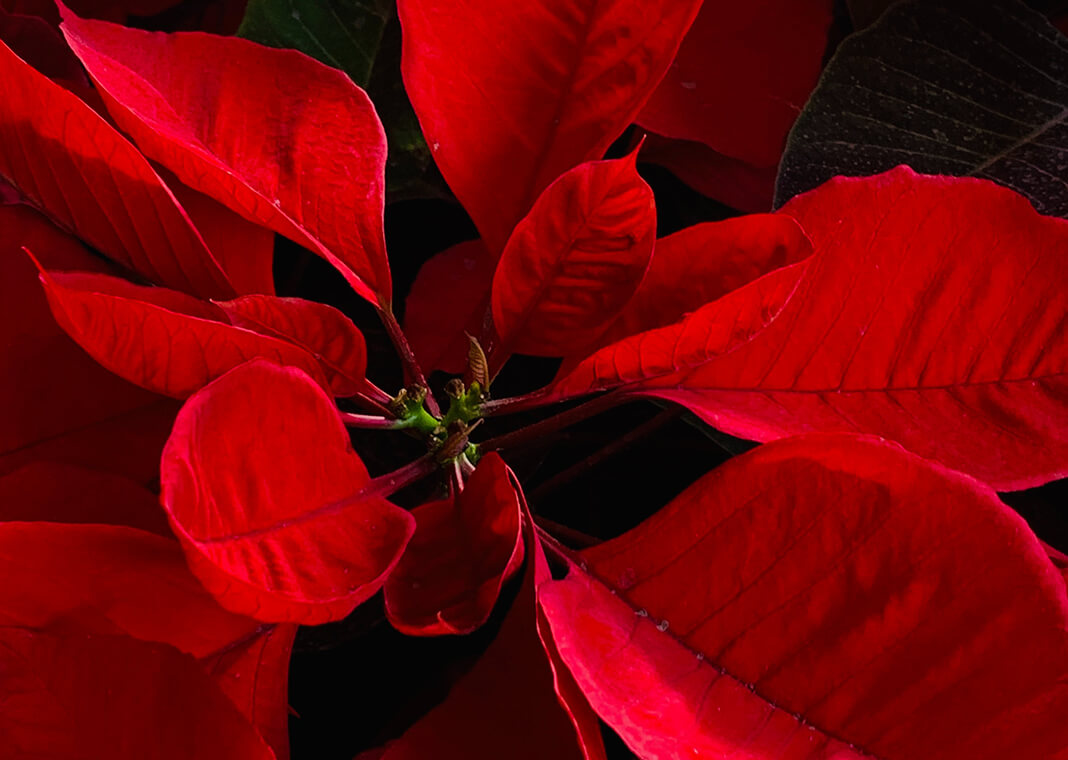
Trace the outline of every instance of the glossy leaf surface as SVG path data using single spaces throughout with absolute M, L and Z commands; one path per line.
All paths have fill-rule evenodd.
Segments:
M 157 283 L 206 297 L 230 297 L 235 292 L 189 219 L 145 158 L 84 102 L 23 62 L 0 42 L 0 175 L 65 229 L 70 230 L 115 261 Z
M 366 386 L 365 375 L 367 360 L 367 349 L 362 333 L 344 314 L 328 305 L 296 298 L 279 298 L 261 295 L 254 295 L 218 304 L 235 325 L 292 343 L 302 348 L 317 359 L 334 394 L 338 396 L 351 396 Z
M 472 217 L 489 249 L 495 254 L 502 250 L 515 224 L 528 212 L 538 195 L 562 173 L 589 159 L 598 159 L 634 117 L 668 67 L 700 4 L 692 0 L 607 2 L 603 0 L 569 0 L 563 3 L 540 0 L 463 0 L 403 0 L 397 4 L 404 34 L 403 69 L 405 84 L 437 164 L 447 182 Z
M 567 172 L 546 189 L 510 237 L 496 269 L 492 289 L 493 321 L 502 345 L 522 354 L 562 356 L 594 340 L 620 312 L 639 286 L 652 257 L 656 231 L 656 216 L 652 189 L 638 176 L 632 155 L 623 159 L 585 163 Z
M 946 758 L 1061 757 L 1068 749 L 1068 728 L 1057 718 L 1068 705 L 1068 604 L 1064 583 L 1025 523 L 979 482 L 870 436 L 838 435 L 800 437 L 766 445 L 733 460 L 706 476 L 654 517 L 627 534 L 583 553 L 592 576 L 573 566 L 565 580 L 542 582 L 538 596 L 561 654 L 594 707 L 643 760 L 735 755 L 756 758 Z
M 241 39 L 191 33 L 155 34 L 67 15 L 63 28 L 71 46 L 105 94 L 111 114 L 149 156 L 174 172 L 181 180 L 250 220 L 297 241 L 333 263 L 359 293 L 375 303 L 388 304 L 392 294 L 383 233 L 385 135 L 367 95 L 342 73 L 294 51 L 269 49 Z
M 816 252 L 795 294 L 775 323 L 746 346 L 705 368 L 663 381 L 656 395 L 685 404 L 708 422 L 733 435 L 764 441 L 807 431 L 865 431 L 897 440 L 913 451 L 979 477 L 1003 491 L 1029 487 L 1065 475 L 1068 464 L 1068 335 L 1065 330 L 1068 229 L 1062 220 L 1039 216 L 1023 197 L 984 181 L 921 176 L 904 167 L 873 178 L 837 180 L 797 199 L 782 211 L 796 219 L 811 239 Z
M 401 632 L 411 635 L 465 634 L 474 631 L 488 619 L 504 583 L 521 565 L 524 553 L 519 502 L 506 465 L 495 453 L 484 457 L 458 497 L 424 504 L 412 510 L 416 523 L 416 531 L 406 551 L 384 586 L 386 611 L 390 621 Z
M 319 623 L 341 618 L 380 588 L 416 528 L 410 514 L 371 492 L 361 494 L 371 479 L 355 451 L 331 399 L 303 372 L 260 360 L 236 368 L 193 396 L 179 414 L 161 464 L 162 501 L 195 573 L 225 607 L 267 622 Z

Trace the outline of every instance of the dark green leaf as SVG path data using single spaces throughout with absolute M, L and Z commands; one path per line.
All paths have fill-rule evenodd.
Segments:
M 296 49 L 326 64 L 342 70 L 357 84 L 366 89 L 385 127 L 389 145 L 387 164 L 387 201 L 418 197 L 448 197 L 448 192 L 436 169 L 403 86 L 400 71 L 400 29 L 393 0 L 250 0 L 245 17 L 238 32 L 239 36 L 273 47 Z
M 1039 14 L 1015 0 L 944 0 L 908 3 L 891 8 L 874 26 L 843 41 L 791 132 L 778 176 L 776 206 L 836 175 L 871 175 L 904 163 L 923 173 L 985 177 L 1022 193 L 1044 214 L 1068 216 L 1068 40 Z
M 874 23 L 884 11 L 901 0 L 844 0 L 855 30 L 860 30 Z M 1064 0 L 1026 0 L 1029 6 L 1049 17 L 1054 17 L 1068 12 L 1068 3 Z
M 386 23 L 393 14 L 393 3 L 388 0 L 250 0 L 238 35 L 268 46 L 297 49 L 322 62 L 345 71 L 359 86 L 366 87 L 376 59 Z

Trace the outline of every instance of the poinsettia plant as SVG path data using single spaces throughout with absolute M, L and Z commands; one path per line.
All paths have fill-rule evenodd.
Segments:
M 643 758 L 1068 758 L 1068 559 L 1064 532 L 1036 534 L 1011 504 L 1052 499 L 1068 468 L 1068 230 L 1063 202 L 1068 45 L 1041 13 L 1013 0 L 901 4 L 808 2 L 629 1 L 254 0 L 221 4 L 131 2 L 67 5 L 6 0 L 0 6 L 0 390 L 8 423 L 0 431 L 0 747 L 7 758 Z M 900 59 L 894 39 L 929 50 Z

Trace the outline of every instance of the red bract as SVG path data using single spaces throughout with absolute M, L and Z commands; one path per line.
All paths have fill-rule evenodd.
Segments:
M 444 701 L 396 740 L 381 750 L 360 756 L 359 760 L 420 760 L 429 756 L 446 760 L 494 760 L 505 757 L 521 760 L 541 760 L 547 757 L 576 760 L 584 756 L 575 744 L 573 728 L 554 696 L 551 671 L 543 658 L 535 628 L 535 569 L 528 563 L 523 584 L 494 641 L 473 669 L 458 682 Z M 598 737 L 595 752 L 585 756 L 590 760 L 605 757 Z
M 235 294 L 232 286 L 185 213 L 143 156 L 82 101 L 35 71 L 0 43 L 0 133 L 3 138 L 0 150 L 0 177 L 12 184 L 37 207 L 44 209 L 53 219 L 119 263 L 156 282 L 207 297 L 225 297 Z
M 497 455 L 490 454 L 481 461 L 462 492 L 452 499 L 427 503 L 413 510 L 416 528 L 412 541 L 386 583 L 384 593 L 387 615 L 397 629 L 412 635 L 463 634 L 475 630 L 486 621 L 505 581 L 520 567 L 523 559 L 523 543 L 520 531 L 520 504 L 507 467 Z
M 225 607 L 267 621 L 316 623 L 342 617 L 380 588 L 415 529 L 413 517 L 377 494 L 359 457 L 353 452 L 345 430 L 330 398 L 305 373 L 259 360 L 230 371 L 191 398 L 178 417 L 162 459 L 162 501 L 176 533 L 186 548 L 191 567 Z
M 677 171 L 691 182 L 734 178 L 717 196 L 763 208 L 784 137 L 821 64 L 831 3 L 547 2 L 401 0 L 394 4 L 250 1 L 242 38 L 142 31 L 63 14 L 0 18 L 0 209 L 0 395 L 8 424 L 0 434 L 0 756 L 288 760 L 291 700 L 295 758 L 617 758 L 620 739 L 641 758 L 1068 758 L 1068 604 L 1061 548 L 1043 544 L 993 490 L 1034 487 L 1068 473 L 1067 222 L 1038 215 L 1022 196 L 986 181 L 895 171 L 830 181 L 771 213 L 728 219 L 636 161 L 644 155 L 702 153 Z M 389 197 L 435 196 L 391 206 L 390 240 L 400 287 L 422 262 L 398 325 L 383 223 L 389 134 Z M 177 28 L 191 16 L 149 1 L 136 25 Z M 380 390 L 387 339 L 404 367 Z M 1055 119 L 1022 95 L 1011 117 Z M 628 401 L 636 408 L 601 426 L 588 419 Z M 708 428 L 768 443 L 732 459 L 742 443 Z M 1008 130 L 984 122 L 973 134 L 986 141 Z M 1004 497 L 1025 511 L 1041 492 Z M 310 57 L 363 63 L 340 72 Z M 910 130 L 910 141 L 954 144 Z M 440 384 L 430 369 L 464 374 Z M 1062 149 L 1051 128 L 1042 149 Z
M 636 119 L 640 125 L 672 141 L 652 140 L 648 157 L 663 164 L 700 191 L 747 211 L 769 210 L 776 170 L 789 131 L 816 83 L 826 47 L 833 6 L 832 0 L 768 0 L 745 3 L 706 0 L 662 81 Z
M 1063 581 L 1021 519 L 980 483 L 875 438 L 840 435 L 802 437 L 767 445 L 710 473 L 649 521 L 627 534 L 582 553 L 590 574 L 574 564 L 563 581 L 543 580 L 538 595 L 561 655 L 596 710 L 642 758 L 717 757 L 734 752 L 761 758 L 795 758 L 1059 757 L 1068 747 L 1068 728 L 1054 717 L 1068 707 L 1068 602 Z
M 331 391 L 338 396 L 351 396 L 368 387 L 365 377 L 367 353 L 363 335 L 344 314 L 327 305 L 295 298 L 280 298 L 254 295 L 219 304 L 234 325 L 279 338 L 299 346 L 315 357 L 326 374 Z
M 382 228 L 384 189 L 385 135 L 367 95 L 341 73 L 297 53 L 268 49 L 240 40 L 197 34 L 150 34 L 66 14 L 63 30 L 70 44 L 104 94 L 111 114 L 149 156 L 169 168 L 186 184 L 210 196 L 247 219 L 298 241 L 336 265 L 357 292 L 387 309 L 391 300 L 391 284 Z M 209 91 L 202 83 L 204 70 L 212 70 L 213 86 Z
M 451 189 L 470 214 L 491 251 L 501 251 L 515 224 L 526 214 L 540 193 L 562 173 L 586 160 L 598 158 L 631 121 L 666 70 L 701 3 L 690 0 L 608 3 L 597 0 L 569 0 L 563 4 L 529 0 L 448 2 L 400 0 L 398 8 L 405 36 L 403 65 L 405 84 L 435 159 Z
M 282 340 L 224 323 L 225 313 L 216 306 L 164 289 L 135 286 L 123 280 L 97 275 L 50 273 L 42 271 L 41 279 L 58 323 L 101 364 L 127 380 L 152 391 L 179 398 L 185 398 L 225 372 L 253 358 L 262 357 L 301 368 L 323 385 L 327 383 L 314 356 L 301 348 Z
M 637 175 L 633 153 L 629 158 L 584 164 L 567 172 L 545 190 L 509 238 L 494 275 L 491 302 L 494 325 L 502 348 L 528 354 L 562 356 L 595 339 L 631 298 L 649 267 L 655 236 L 655 209 L 651 188 Z
M 405 304 L 404 330 L 410 335 L 413 348 L 422 365 L 428 369 L 436 368 L 455 374 L 462 373 L 466 365 L 466 354 L 469 343 L 467 335 L 482 335 L 490 330 L 485 324 L 488 318 L 488 299 L 479 296 L 490 293 L 497 262 L 480 240 L 462 242 L 434 256 L 422 267 Z
M 123 634 L 147 641 L 164 642 L 197 657 L 204 657 L 256 633 L 256 622 L 228 612 L 219 607 L 188 570 L 176 541 L 122 526 L 0 522 L 0 554 L 5 578 L 19 572 L 34 579 L 32 584 L 6 584 L 0 592 L 0 625 L 33 628 L 70 628 L 107 634 Z
M 817 251 L 777 322 L 748 346 L 697 371 L 686 368 L 638 387 L 688 406 L 712 424 L 734 434 L 763 441 L 811 430 L 859 430 L 880 433 L 1003 489 L 1026 488 L 1064 475 L 1068 443 L 1068 347 L 1062 317 L 1068 307 L 1062 251 L 1068 244 L 1068 228 L 1063 221 L 1040 217 L 1023 198 L 985 182 L 922 177 L 904 168 L 872 179 L 840 180 L 795 200 L 782 212 L 799 220 Z M 664 351 L 653 343 L 649 362 Z M 573 388 L 576 380 L 564 379 L 560 389 Z M 733 298 L 759 285 L 760 281 L 737 292 Z
M 153 479 L 158 471 L 158 456 L 176 411 L 173 402 L 130 385 L 99 367 L 59 329 L 49 311 L 32 262 L 19 248 L 23 245 L 34 248 L 46 264 L 60 268 L 103 269 L 102 263 L 71 238 L 52 227 L 39 214 L 25 207 L 0 205 L 0 333 L 4 370 L 0 375 L 0 400 L 5 410 L 5 424 L 0 427 L 0 474 L 40 460 L 89 466 L 126 475 L 141 483 Z
M 196 760 L 213 757 L 241 760 L 269 760 L 275 756 L 247 720 L 191 658 L 170 647 L 143 642 L 127 637 L 90 634 L 63 635 L 0 627 L 0 673 L 4 675 L 5 708 L 0 718 L 0 747 L 12 757 L 84 757 L 86 749 L 119 760 L 153 757 L 165 760 Z

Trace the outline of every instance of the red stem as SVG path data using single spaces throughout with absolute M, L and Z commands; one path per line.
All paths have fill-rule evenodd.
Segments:
M 392 494 L 434 472 L 439 465 L 433 454 L 428 454 L 392 472 L 375 478 L 362 490 L 360 494 L 372 494 L 386 498 Z
M 428 388 L 425 376 L 404 333 L 395 316 L 390 309 L 379 309 L 379 315 L 401 359 L 405 369 L 406 382 L 425 388 Z M 426 404 L 430 412 L 435 416 L 440 416 L 440 409 L 433 395 L 428 391 L 426 398 Z
M 521 412 L 547 405 L 556 401 L 549 396 L 548 390 L 543 388 L 525 395 L 486 401 L 479 406 L 483 417 L 488 417 Z
M 547 494 L 570 481 L 633 444 L 640 439 L 682 415 L 683 410 L 677 406 L 656 415 L 580 461 L 551 477 L 532 491 L 530 495 L 530 501 L 536 503 Z
M 364 429 L 379 429 L 383 430 L 396 429 L 397 420 L 389 418 L 372 415 L 367 415 L 344 412 L 339 412 L 343 422 L 348 427 Z
M 489 440 L 478 445 L 483 451 L 494 451 L 523 444 L 581 421 L 617 405 L 632 400 L 629 397 L 613 393 L 608 393 L 536 423 Z

